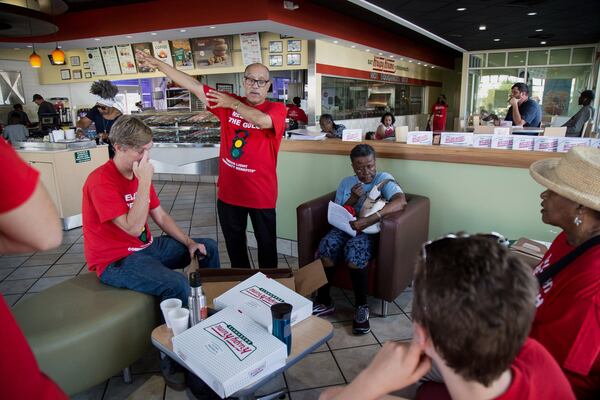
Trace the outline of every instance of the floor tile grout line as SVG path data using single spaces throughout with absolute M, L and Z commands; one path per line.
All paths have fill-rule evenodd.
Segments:
M 334 353 L 333 354 L 333 350 L 331 350 L 329 351 L 334 360 L 335 363 L 342 376 L 344 380 L 344 383 L 347 384 L 349 383 L 348 380 L 345 375 Z

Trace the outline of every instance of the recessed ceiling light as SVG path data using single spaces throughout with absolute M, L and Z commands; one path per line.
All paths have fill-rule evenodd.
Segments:
M 494 38 L 493 41 L 498 42 L 501 40 L 498 38 Z
M 102 39 L 98 38 L 94 38 L 95 41 L 99 41 Z
M 427 67 L 429 65 L 427 64 L 423 64 L 424 67 Z
M 60 45 L 55 46 L 59 49 L 62 49 L 62 46 Z
M 32 48 L 32 45 L 27 45 L 27 48 Z
M 390 58 L 394 58 L 396 56 L 392 55 L 389 55 Z
M 537 32 L 541 32 L 544 30 L 541 28 L 534 30 Z
M 401 61 L 403 61 L 405 59 L 401 57 L 401 58 L 398 59 Z
M 133 37 L 130 35 L 128 35 L 125 37 L 130 39 Z
M 186 29 L 180 29 L 179 32 L 183 33 L 187 31 Z
M 436 66 L 431 66 L 432 69 L 436 68 L 434 67 Z
M 412 60 L 407 61 L 410 63 L 411 63 L 414 61 Z
M 336 40 L 334 40 L 333 43 L 336 44 L 339 42 Z
M 537 12 L 530 12 L 526 14 L 529 16 L 533 16 L 537 15 Z
M 466 11 L 468 9 L 464 7 L 459 7 L 461 8 L 457 8 L 456 10 L 462 12 L 462 11 Z
M 384 54 L 381 52 L 378 53 L 380 56 Z
M 367 49 L 364 51 L 369 52 L 370 52 L 370 49 Z
M 354 45 L 352 45 L 351 48 L 356 48 L 356 46 Z
M 213 29 L 217 28 L 215 27 L 217 26 L 211 26 L 208 28 Z
M 544 45 L 548 42 L 545 41 L 541 41 L 540 44 Z
M 480 25 L 478 29 L 482 31 L 486 30 L 487 29 L 486 25 Z
M 153 36 L 156 36 L 158 34 L 155 32 L 151 32 L 152 37 Z
M 421 62 L 416 63 L 419 65 L 421 65 Z

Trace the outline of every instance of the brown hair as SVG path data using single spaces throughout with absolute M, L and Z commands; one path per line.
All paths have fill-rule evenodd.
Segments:
M 110 131 L 109 138 L 113 145 L 119 145 L 134 148 L 139 148 L 149 143 L 152 139 L 152 130 L 143 122 L 138 118 L 128 115 L 122 115 L 117 120 L 112 127 Z
M 508 249 L 487 237 L 479 236 L 440 239 L 426 246 L 423 257 L 417 264 L 414 281 L 413 317 L 428 333 L 436 350 L 450 368 L 466 380 L 475 381 L 488 386 L 502 374 L 512 364 L 528 335 L 535 312 L 535 303 L 538 287 L 531 270 L 527 265 L 510 253 Z

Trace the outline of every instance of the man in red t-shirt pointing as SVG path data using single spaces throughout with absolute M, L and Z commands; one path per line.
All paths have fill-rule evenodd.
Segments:
M 247 66 L 244 72 L 244 83 L 245 97 L 220 92 L 200 83 L 194 78 L 138 50 L 135 54 L 139 62 L 157 68 L 180 86 L 189 90 L 208 106 L 210 111 L 219 118 L 221 125 L 221 139 L 218 190 L 218 214 L 232 266 L 240 268 L 251 268 L 247 250 L 246 235 L 247 220 L 250 216 L 257 241 L 259 264 L 261 268 L 277 268 L 276 225 L 275 209 L 278 190 L 276 170 L 278 152 L 285 128 L 286 108 L 284 104 L 266 100 L 267 93 L 271 85 L 268 68 L 262 64 L 252 64 Z

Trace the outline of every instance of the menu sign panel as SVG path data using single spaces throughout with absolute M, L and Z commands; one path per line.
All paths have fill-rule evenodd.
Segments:
M 106 71 L 107 75 L 117 75 L 121 74 L 120 66 L 119 65 L 119 61 L 116 50 L 114 46 L 105 46 L 101 48 L 102 58 L 103 58 Z
M 246 66 L 255 63 L 262 63 L 262 59 L 259 34 L 256 32 L 252 33 L 239 34 L 240 39 L 243 62 L 244 66 Z
M 136 44 L 133 44 L 134 55 L 135 51 L 139 50 L 144 52 L 150 55 L 152 55 L 152 50 L 151 52 L 152 44 L 150 43 L 140 43 Z M 156 68 L 148 66 L 149 65 L 140 65 L 136 58 L 136 64 L 139 72 L 141 73 L 152 72 L 156 71 Z
M 384 57 L 378 56 L 374 56 L 373 63 L 373 70 L 376 71 L 384 72 L 395 73 L 396 70 L 395 61 Z
M 135 60 L 131 46 L 132 45 L 126 44 L 124 45 L 117 45 L 116 48 L 119 60 L 119 63 L 123 74 L 133 74 L 138 72 L 135 65 Z
M 166 41 L 158 41 L 152 42 L 154 56 L 161 61 L 162 61 L 171 66 L 173 66 L 173 63 L 170 49 L 169 42 L 165 40 Z
M 90 68 L 93 76 L 106 75 L 106 73 L 99 48 L 86 48 L 86 51 Z
M 232 59 L 231 55 L 232 43 L 232 36 L 224 36 L 220 37 L 196 38 L 191 40 L 194 63 L 196 68 L 219 67 L 227 67 L 232 66 Z
M 184 39 L 182 40 L 175 40 L 171 41 L 171 47 L 174 60 L 175 67 L 180 70 L 189 70 L 194 68 L 191 46 L 189 40 Z

